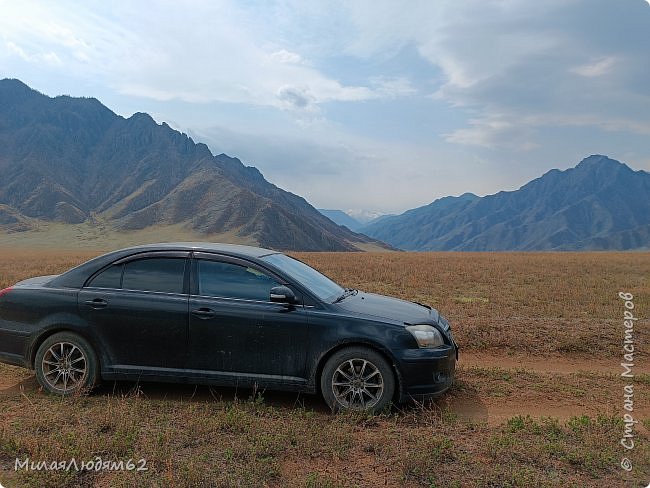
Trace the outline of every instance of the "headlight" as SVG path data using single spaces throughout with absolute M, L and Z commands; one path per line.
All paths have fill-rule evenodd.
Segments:
M 406 328 L 414 337 L 420 348 L 434 348 L 445 344 L 442 334 L 435 326 L 421 324 L 423 325 L 415 325 L 407 326 Z

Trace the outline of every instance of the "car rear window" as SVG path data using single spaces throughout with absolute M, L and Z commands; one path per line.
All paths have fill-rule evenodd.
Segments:
M 122 288 L 131 290 L 150 291 L 170 293 L 183 293 L 184 274 L 186 262 L 185 258 L 147 258 L 128 262 L 125 265 L 122 281 Z

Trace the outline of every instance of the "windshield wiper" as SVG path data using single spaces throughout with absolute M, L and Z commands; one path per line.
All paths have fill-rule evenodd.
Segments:
M 337 303 L 352 295 L 356 295 L 358 292 L 358 290 L 349 288 L 345 289 L 344 293 L 336 299 L 333 303 Z

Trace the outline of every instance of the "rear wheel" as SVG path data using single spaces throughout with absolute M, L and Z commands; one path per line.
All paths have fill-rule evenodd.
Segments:
M 61 332 L 48 337 L 41 345 L 36 353 L 35 364 L 36 377 L 44 389 L 51 393 L 62 395 L 68 395 L 78 392 L 88 391 L 94 387 L 98 379 L 98 362 L 94 351 L 88 342 L 77 334 L 66 332 Z
M 336 352 L 325 364 L 321 377 L 321 391 L 326 402 L 333 411 L 348 410 L 366 410 L 374 412 L 381 411 L 389 405 L 395 392 L 395 381 L 392 369 L 382 355 L 371 349 L 363 347 L 349 347 Z

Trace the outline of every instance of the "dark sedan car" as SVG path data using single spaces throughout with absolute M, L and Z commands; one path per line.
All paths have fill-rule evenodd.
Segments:
M 402 401 L 412 396 L 441 394 L 452 385 L 458 351 L 449 324 L 435 309 L 419 304 L 342 287 L 299 260 L 271 250 L 244 246 L 197 243 L 174 243 L 134 247 L 100 256 L 60 275 L 30 278 L 0 292 L 0 361 L 35 369 L 39 383 L 50 393 L 66 394 L 89 389 L 102 380 L 141 380 L 251 386 L 316 393 L 320 391 L 331 409 L 383 409 L 392 401 Z

